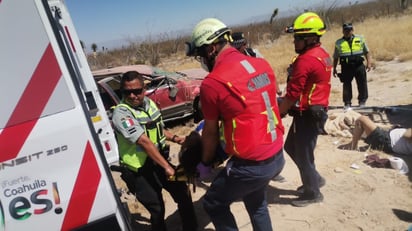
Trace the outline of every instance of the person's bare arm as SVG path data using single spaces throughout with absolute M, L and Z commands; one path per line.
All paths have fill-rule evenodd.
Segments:
M 333 76 L 335 77 L 339 76 L 337 74 L 337 70 L 338 60 L 339 59 L 335 58 L 333 60 Z
M 410 142 L 412 142 L 412 128 L 408 128 L 403 135 L 404 139 L 405 138 Z
M 366 70 L 369 72 L 371 69 L 371 57 L 369 52 L 365 55 L 366 61 Z
M 219 121 L 217 120 L 205 120 L 204 125 L 202 132 L 203 154 L 202 158 L 202 162 L 207 163 L 205 164 L 211 163 L 216 153 L 217 146 L 219 142 Z
M 164 134 L 165 135 L 167 140 L 180 144 L 184 143 L 185 137 L 178 136 L 174 134 L 167 130 L 163 130 Z
M 276 92 L 278 96 L 282 96 L 282 92 L 283 94 L 282 89 L 280 89 L 280 85 L 278 80 L 276 80 Z
M 144 134 L 139 137 L 139 138 L 136 143 L 142 147 L 151 159 L 162 167 L 163 167 L 167 176 L 173 176 L 175 173 L 174 169 L 172 168 L 168 162 L 160 153 L 156 147 L 150 139 Z

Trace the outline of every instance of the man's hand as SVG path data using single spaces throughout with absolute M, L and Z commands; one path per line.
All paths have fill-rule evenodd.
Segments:
M 371 69 L 371 65 L 368 63 L 367 62 L 366 70 L 368 73 Z
M 142 134 L 137 141 L 136 144 L 140 145 L 144 149 L 148 156 L 149 157 L 157 164 L 164 168 L 166 176 L 172 176 L 176 173 L 175 172 L 174 168 L 172 168 L 167 160 L 162 156 L 157 148 L 147 135 L 143 134 Z
M 167 130 L 163 130 L 164 133 L 167 139 L 168 140 L 178 144 L 182 144 L 184 142 L 185 138 L 186 137 L 181 137 L 177 135 L 173 134 L 169 131 Z
M 184 140 L 185 142 L 185 137 L 181 137 L 176 135 L 174 135 L 171 140 L 171 141 L 176 143 L 179 144 L 183 144 Z
M 172 168 L 169 164 L 165 169 L 165 173 L 167 177 L 173 176 L 175 175 L 175 171 L 174 168 Z

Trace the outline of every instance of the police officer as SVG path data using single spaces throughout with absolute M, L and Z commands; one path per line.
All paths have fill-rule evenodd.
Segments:
M 293 121 L 285 142 L 284 149 L 288 153 L 299 169 L 301 180 L 303 185 L 297 188 L 300 195 L 296 200 L 292 201 L 292 205 L 299 207 L 307 206 L 312 203 L 317 203 L 323 201 L 323 196 L 319 188 L 325 184 L 325 180 L 320 175 L 316 169 L 314 151 L 317 141 L 318 135 L 324 131 L 323 128 L 327 118 L 326 112 L 328 105 L 331 85 L 330 81 L 332 69 L 332 61 L 330 55 L 321 47 L 320 38 L 327 31 L 323 21 L 316 13 L 311 12 L 307 12 L 298 16 L 295 20 L 293 25 L 294 41 L 295 51 L 298 55 L 292 64 L 291 69 L 290 78 L 287 84 L 286 94 L 279 106 L 280 114 L 285 115 L 288 113 L 293 116 Z
M 334 77 L 338 76 L 336 68 L 339 61 L 341 68 L 341 74 L 340 79 L 343 84 L 343 100 L 345 109 L 351 108 L 352 92 L 352 81 L 355 76 L 358 90 L 358 102 L 360 107 L 364 107 L 368 97 L 367 76 L 366 71 L 370 72 L 371 66 L 371 61 L 368 47 L 363 36 L 353 34 L 354 29 L 352 23 L 344 23 L 342 27 L 344 36 L 336 41 L 333 57 L 333 66 L 334 68 L 333 73 Z M 366 68 L 364 64 L 364 59 L 366 59 Z
M 186 182 L 182 181 L 168 181 L 168 177 L 173 176 L 175 171 L 171 164 L 167 161 L 168 157 L 168 146 L 166 146 L 166 140 L 168 140 L 182 144 L 185 138 L 176 136 L 165 130 L 160 111 L 152 100 L 145 96 L 145 91 L 143 78 L 141 74 L 135 71 L 130 71 L 123 74 L 120 85 L 123 98 L 119 105 L 116 106 L 113 113 L 113 122 L 119 147 L 120 159 L 120 163 L 127 168 L 126 172 L 122 173 L 122 178 L 126 183 L 129 189 L 146 208 L 149 212 L 153 231 L 162 231 L 167 230 L 164 220 L 165 208 L 162 193 L 162 188 L 166 189 L 178 205 L 178 209 L 182 222 L 183 230 L 188 231 L 193 231 L 197 229 L 197 220 L 195 215 L 190 193 Z

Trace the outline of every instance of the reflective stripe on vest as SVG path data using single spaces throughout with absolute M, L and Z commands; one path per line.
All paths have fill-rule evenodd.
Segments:
M 146 134 L 159 150 L 165 147 L 166 143 L 166 138 L 163 133 L 161 114 L 154 102 L 150 100 L 149 107 L 149 111 L 138 110 L 131 108 L 129 105 L 122 103 L 116 106 L 126 108 L 132 113 L 135 118 L 144 129 Z M 121 135 L 117 134 L 121 162 L 127 166 L 130 170 L 137 171 L 141 167 L 142 167 L 145 162 L 147 155 L 144 149 L 138 145 L 131 143 L 127 140 Z
M 339 56 L 341 57 L 358 56 L 362 56 L 364 52 L 364 38 L 361 36 L 355 35 L 352 40 L 350 45 L 348 40 L 342 39 L 338 40 L 336 46 L 339 52 Z
M 276 91 L 275 78 L 269 71 L 267 66 L 257 59 L 247 58 L 233 65 L 230 73 L 218 67 L 208 77 L 218 80 L 227 86 L 231 92 L 239 98 L 245 107 L 244 112 L 230 119 L 223 120 L 224 136 L 226 145 L 225 150 L 228 154 L 235 154 L 239 155 L 246 154 L 253 151 L 256 146 L 262 144 L 270 144 L 277 140 L 277 128 L 279 123 L 280 117 L 278 118 L 274 109 L 276 105 Z M 255 66 L 264 65 L 267 72 L 257 72 Z M 224 79 L 220 77 L 224 75 Z M 246 76 L 241 78 L 238 76 Z M 251 131 L 251 126 L 254 127 Z

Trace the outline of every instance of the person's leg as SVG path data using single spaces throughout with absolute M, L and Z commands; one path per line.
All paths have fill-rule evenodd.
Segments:
M 307 146 L 306 143 L 301 143 L 299 139 L 299 133 L 296 131 L 298 130 L 300 126 L 298 125 L 302 123 L 303 117 L 301 116 L 294 116 L 292 124 L 290 128 L 284 145 L 284 149 L 288 154 L 297 166 L 302 176 L 301 167 L 302 157 L 303 159 L 301 152 L 302 151 L 299 146 Z M 305 137 L 304 142 L 308 141 Z M 309 159 L 306 160 L 309 162 Z M 303 179 L 302 182 L 303 184 Z
M 203 205 L 204 209 L 209 216 L 216 230 L 217 231 L 225 230 L 232 231 L 238 230 L 235 219 L 233 215 L 230 210 L 230 206 L 232 202 L 242 197 L 240 190 L 235 190 L 227 186 L 227 181 L 233 181 L 232 177 L 227 177 L 227 169 L 225 168 L 220 171 L 213 181 L 210 187 L 203 198 Z
M 310 194 L 316 195 L 320 193 L 319 188 L 319 175 L 316 169 L 314 158 L 314 150 L 316 145 L 317 139 L 317 130 L 308 125 L 308 121 L 304 122 L 305 120 L 300 121 L 304 123 L 300 123 L 296 126 L 298 126 L 296 149 L 299 157 L 297 159 L 297 164 L 299 167 L 301 175 L 303 186 L 304 184 L 305 193 Z
M 287 135 L 284 145 L 284 149 L 286 152 L 291 158 L 293 161 L 295 158 L 296 153 L 295 150 L 295 138 L 296 128 L 295 121 L 295 117 L 293 117 L 293 120 L 290 128 Z
M 352 81 L 354 76 L 354 72 L 353 71 L 350 67 L 342 67 L 343 88 L 343 101 L 346 107 L 347 106 L 351 106 L 352 94 Z
M 408 128 L 403 135 L 403 137 L 410 141 L 411 143 L 412 141 L 412 128 Z
M 319 188 L 319 184 L 320 176 L 316 169 L 314 161 L 314 149 L 316 145 L 318 132 L 315 125 L 310 116 L 295 116 L 294 119 L 295 132 L 294 137 L 294 152 L 292 159 L 298 167 L 303 185 L 304 193 L 297 201 L 302 201 L 313 200 L 321 196 Z M 308 204 L 301 205 L 297 203 L 292 203 L 293 205 L 300 206 L 304 206 Z
M 270 217 L 267 206 L 266 194 L 267 190 L 267 185 L 265 185 L 260 188 L 257 188 L 256 191 L 244 197 L 243 199 L 245 206 L 250 218 L 252 225 L 254 231 L 260 231 L 273 230 Z
M 249 214 L 256 229 L 254 230 L 272 230 L 267 228 L 271 223 L 267 208 L 266 198 L 261 196 L 266 194 L 266 187 L 272 177 L 281 172 L 284 165 L 284 157 L 280 152 L 269 164 L 252 166 L 240 164 L 233 160 L 229 160 L 225 168 L 219 173 L 206 193 L 203 200 L 203 205 L 205 210 L 208 214 L 217 231 L 225 231 L 238 230 L 234 217 L 230 210 L 230 205 L 235 201 L 239 199 L 243 199 L 248 209 Z
M 368 97 L 367 77 L 365 66 L 363 64 L 356 68 L 355 73 L 355 77 L 357 85 L 358 93 L 358 98 L 359 106 L 364 106 Z
M 301 155 L 299 151 L 297 151 L 297 150 L 302 143 L 301 144 L 298 137 L 297 139 L 296 132 L 297 128 L 296 127 L 296 119 L 294 118 L 290 129 L 289 130 L 284 146 L 284 149 L 288 154 L 297 166 L 300 172 L 299 166 L 295 163 L 301 162 L 299 155 Z M 321 187 L 325 185 L 325 180 L 320 174 L 316 172 L 316 173 L 318 177 L 318 181 L 322 183 L 320 186 Z M 305 192 L 304 188 L 304 184 L 302 185 L 297 188 L 298 193 L 302 194 Z M 302 179 L 302 184 L 304 183 Z M 304 140 L 306 141 L 306 137 Z M 314 163 L 313 159 L 312 162 Z
M 248 194 L 243 197 L 244 203 L 249 215 L 254 231 L 261 231 L 272 230 L 272 226 L 269 212 L 267 206 L 267 187 L 270 177 L 273 173 L 273 170 L 275 170 L 275 175 L 279 174 L 282 170 L 284 166 L 285 162 L 283 152 L 278 154 L 275 160 L 271 163 L 267 165 L 263 166 L 256 166 L 254 171 L 261 171 L 262 173 L 266 172 L 266 174 L 259 174 L 261 179 L 262 183 L 254 186 L 255 190 Z M 261 185 L 260 187 L 257 185 Z
M 153 231 L 158 230 L 162 231 L 166 231 L 166 225 L 164 221 L 165 208 L 160 186 L 152 173 L 148 172 L 144 172 L 136 177 L 135 184 L 135 195 L 138 201 L 147 209 L 150 214 L 151 228 Z
M 186 182 L 180 181 L 165 181 L 163 184 L 164 189 L 168 191 L 173 199 L 177 204 L 182 223 L 183 231 L 193 231 L 197 230 L 197 219 L 194 208 L 191 195 L 190 190 Z
M 365 133 L 366 136 L 369 136 L 377 127 L 377 126 L 369 117 L 362 115 L 355 121 L 355 127 L 353 131 L 352 138 L 352 142 L 351 149 L 353 150 L 357 150 L 358 148 L 358 142 L 360 139 L 363 133 Z

